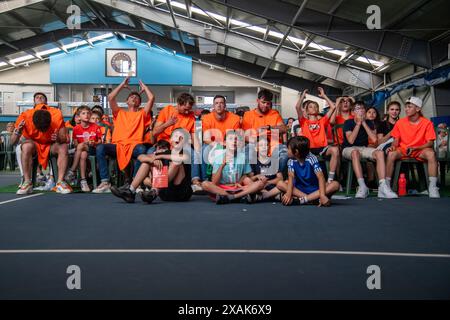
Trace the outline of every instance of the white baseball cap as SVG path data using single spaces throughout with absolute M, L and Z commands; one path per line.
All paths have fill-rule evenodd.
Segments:
M 423 102 L 421 101 L 423 100 L 418 97 L 413 96 L 409 98 L 406 102 L 406 103 L 410 103 L 415 105 L 420 108 L 422 108 Z

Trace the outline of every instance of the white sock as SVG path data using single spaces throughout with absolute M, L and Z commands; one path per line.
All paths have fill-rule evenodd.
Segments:
M 301 197 L 300 200 L 299 198 L 300 204 L 304 204 L 308 203 L 308 200 L 306 196 L 305 197 Z
M 365 183 L 364 178 L 360 178 L 356 181 L 358 181 L 358 186 L 359 184 L 360 188 L 367 189 L 367 187 Z
M 136 189 L 131 185 L 130 184 L 129 188 L 132 193 L 135 193 L 136 191 Z
M 379 186 L 387 184 L 386 183 L 386 179 L 380 179 L 379 182 Z
M 437 177 L 429 177 L 429 188 L 436 188 L 437 186 Z
M 328 177 L 328 182 L 330 182 L 334 180 L 335 176 L 335 172 L 329 172 Z
M 390 187 L 391 187 L 391 178 L 386 177 L 385 180 L 386 180 L 386 184 Z

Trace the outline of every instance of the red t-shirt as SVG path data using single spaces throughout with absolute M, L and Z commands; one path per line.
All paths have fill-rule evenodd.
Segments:
M 98 125 L 94 123 L 90 123 L 88 127 L 87 128 L 83 128 L 81 124 L 76 125 L 73 129 L 73 131 L 72 136 L 73 140 L 77 140 L 78 143 L 89 142 L 87 141 L 101 142 L 102 138 L 102 133 L 101 129 Z
M 326 128 L 329 124 L 329 120 L 326 115 L 318 120 L 310 120 L 305 118 L 301 118 L 300 124 L 302 131 L 302 135 L 306 137 L 310 140 L 310 148 L 322 148 L 327 146 L 328 144 L 326 133 Z

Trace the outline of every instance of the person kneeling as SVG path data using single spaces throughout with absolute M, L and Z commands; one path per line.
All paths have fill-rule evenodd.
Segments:
M 319 200 L 319 206 L 330 206 L 331 202 L 329 198 L 339 190 L 340 184 L 336 181 L 325 182 L 325 178 L 318 160 L 310 151 L 310 143 L 307 137 L 302 136 L 298 136 L 290 139 L 288 143 L 288 152 L 290 159 L 288 162 L 288 181 L 281 181 L 277 183 L 277 188 L 285 194 L 281 198 L 283 205 L 300 204 L 306 204 L 313 201 Z

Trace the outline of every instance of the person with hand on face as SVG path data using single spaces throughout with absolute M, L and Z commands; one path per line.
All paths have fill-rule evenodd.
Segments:
M 303 101 L 308 90 L 304 90 L 296 105 L 296 109 L 299 120 L 299 124 L 301 129 L 302 135 L 308 138 L 310 142 L 310 152 L 317 156 L 321 156 L 330 157 L 330 170 L 328 174 L 328 183 L 334 180 L 336 173 L 339 169 L 340 161 L 340 154 L 338 146 L 329 146 L 326 133 L 327 126 L 330 124 L 330 119 L 334 114 L 336 110 L 336 106 L 328 97 L 320 86 L 318 89 L 320 98 L 326 100 L 330 108 L 326 115 L 322 117 L 319 114 L 319 106 L 317 102 L 313 101 L 309 101 L 305 106 L 304 110 L 302 110 Z
M 354 97 L 344 96 L 337 99 L 336 104 L 337 109 L 335 113 L 330 117 L 330 123 L 332 126 L 337 125 L 341 125 L 345 123 L 348 119 L 353 119 L 353 110 L 355 102 Z M 344 142 L 344 133 L 342 129 L 337 129 L 337 137 L 335 137 L 335 143 L 341 146 Z
M 361 162 L 361 158 L 370 160 L 376 162 L 376 170 L 379 178 L 378 197 L 391 199 L 398 198 L 397 194 L 391 190 L 390 186 L 386 181 L 386 169 L 384 153 L 383 151 L 368 147 L 369 143 L 369 138 L 374 141 L 377 140 L 374 122 L 366 120 L 366 110 L 363 102 L 356 102 L 354 110 L 354 119 L 347 120 L 344 124 L 344 148 L 342 154 L 344 158 L 352 162 L 353 169 L 357 178 L 359 188 L 354 198 L 366 198 L 369 194 L 369 190 L 364 180 Z
M 79 166 L 80 170 L 80 177 L 81 175 L 80 185 L 83 192 L 89 192 L 91 191 L 86 179 L 87 160 L 89 156 L 94 156 L 96 153 L 96 146 L 102 142 L 102 133 L 100 127 L 95 123 L 90 122 L 92 113 L 90 108 L 87 106 L 81 106 L 77 112 L 82 122 L 73 128 L 72 139 L 76 150 L 74 156 L 73 162 L 71 167 L 66 174 L 66 180 L 70 183 L 75 180 L 76 176 L 75 172 Z M 95 170 L 95 168 L 91 168 L 91 170 Z
M 33 187 L 31 177 L 32 172 L 33 158 L 37 155 L 39 164 L 46 170 L 51 153 L 57 155 L 58 179 L 56 186 L 52 190 L 62 194 L 72 193 L 72 188 L 64 181 L 64 177 L 68 163 L 68 155 L 67 132 L 61 111 L 43 104 L 38 104 L 32 109 L 26 111 L 21 114 L 16 121 L 14 132 L 11 139 L 12 144 L 19 143 L 21 151 L 21 160 L 24 177 L 24 181 L 18 190 L 16 194 L 29 194 L 33 192 Z
M 415 159 L 421 162 L 426 162 L 428 166 L 429 183 L 428 190 L 430 198 L 440 198 L 439 189 L 437 186 L 437 174 L 438 166 L 435 152 L 433 148 L 436 137 L 434 127 L 432 122 L 424 117 L 421 111 L 423 102 L 419 97 L 410 97 L 405 104 L 405 111 L 406 117 L 398 120 L 391 132 L 391 136 L 395 139 L 391 147 L 387 149 L 388 153 L 387 162 L 387 178 L 390 183 L 394 170 L 395 162 L 400 159 Z
M 140 92 L 133 91 L 128 95 L 127 102 L 128 110 L 121 109 L 116 100 L 117 95 L 124 89 L 129 89 L 129 85 L 130 77 L 126 77 L 121 84 L 117 87 L 109 94 L 108 99 L 112 110 L 114 123 L 114 130 L 111 144 L 99 144 L 96 149 L 96 153 L 100 174 L 101 184 L 91 192 L 96 193 L 101 193 L 110 192 L 109 171 L 106 157 L 111 156 L 116 158 L 119 166 L 119 170 L 124 170 L 129 166 L 132 158 L 137 160 L 138 156 L 146 153 L 146 148 L 143 143 L 145 129 L 151 124 L 151 111 L 154 103 L 155 97 L 152 91 L 140 80 L 139 83 L 141 90 Z M 146 94 L 148 99 L 143 108 L 139 109 L 142 101 L 141 95 L 142 91 Z M 134 173 L 139 169 L 140 162 L 135 160 Z
M 337 181 L 333 181 L 326 183 L 321 167 L 316 157 L 310 151 L 310 143 L 309 139 L 303 136 L 298 136 L 290 139 L 288 143 L 288 153 L 290 158 L 288 162 L 288 181 L 279 181 L 276 188 L 283 192 L 281 199 L 282 205 L 300 204 L 300 205 L 319 200 L 319 206 L 330 206 L 331 202 L 330 197 L 339 190 L 340 185 Z

